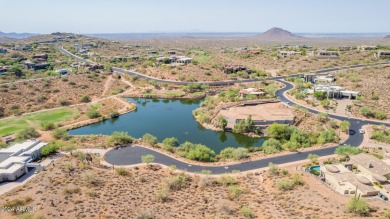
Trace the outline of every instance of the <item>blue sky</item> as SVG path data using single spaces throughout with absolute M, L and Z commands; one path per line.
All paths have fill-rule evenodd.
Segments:
M 316 32 L 320 33 L 329 32 L 355 33 L 360 32 L 390 32 L 390 0 L 384 0 L 258 0 L 0 0 L 0 32 L 19 32 L 50 33 L 55 31 L 81 33 L 121 33 L 144 32 L 191 32 L 195 31 L 208 32 L 263 32 L 272 27 L 276 26 L 295 32 Z

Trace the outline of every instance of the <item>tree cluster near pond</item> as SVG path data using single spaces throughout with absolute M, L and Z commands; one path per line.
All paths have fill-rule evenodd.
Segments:
M 336 132 L 332 129 L 325 130 L 318 132 L 311 132 L 299 130 L 297 127 L 274 123 L 270 125 L 267 129 L 268 134 L 270 138 L 263 143 L 262 150 L 267 154 L 276 153 L 284 149 L 287 150 L 297 150 L 295 149 L 310 147 L 316 144 L 323 144 L 333 142 L 338 142 L 339 138 Z

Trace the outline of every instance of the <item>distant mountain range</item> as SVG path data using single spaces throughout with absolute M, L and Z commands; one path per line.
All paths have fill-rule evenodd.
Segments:
M 275 27 L 272 28 L 261 34 L 259 34 L 256 36 L 262 39 L 272 40 L 273 39 L 296 39 L 303 38 L 302 36 L 295 34 L 281 28 Z
M 0 43 L 7 43 L 11 42 L 15 40 L 16 40 L 18 39 L 7 37 L 0 37 Z
M 14 33 L 16 32 L 9 33 L 5 33 L 0 31 L 0 37 L 13 38 L 17 39 L 21 39 L 33 36 L 39 35 L 41 34 L 25 33 Z
M 390 41 L 390 35 L 388 35 L 383 38 L 385 39 L 389 39 Z

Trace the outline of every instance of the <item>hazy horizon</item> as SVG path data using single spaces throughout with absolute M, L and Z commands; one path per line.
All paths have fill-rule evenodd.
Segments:
M 0 0 L 3 9 L 0 15 L 0 31 L 4 32 L 29 33 L 45 34 L 55 32 L 67 32 L 87 34 L 154 33 L 261 33 L 273 27 L 280 27 L 294 33 L 386 33 L 390 32 L 389 26 L 383 25 L 383 21 L 390 20 L 390 15 L 387 11 L 390 6 L 390 1 L 380 0 L 373 1 L 355 0 L 338 1 L 334 0 L 324 1 L 297 0 L 297 1 L 280 0 L 272 2 L 266 1 L 260 1 L 242 0 L 238 2 L 233 0 L 218 0 L 212 1 L 202 0 L 192 1 L 168 0 L 164 1 L 152 0 L 147 1 L 133 0 L 129 1 L 121 0 L 108 1 L 100 0 L 86 0 L 82 1 L 72 0 L 65 1 L 41 0 L 32 1 L 22 0 L 11 1 L 7 0 Z M 372 16 L 377 14 L 381 16 Z

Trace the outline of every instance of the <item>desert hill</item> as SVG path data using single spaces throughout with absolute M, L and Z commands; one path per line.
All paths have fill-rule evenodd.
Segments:
M 303 37 L 292 33 L 288 31 L 281 28 L 275 27 L 272 28 L 263 33 L 257 36 L 263 39 L 271 39 L 269 40 L 276 39 L 294 39 L 303 38 Z

